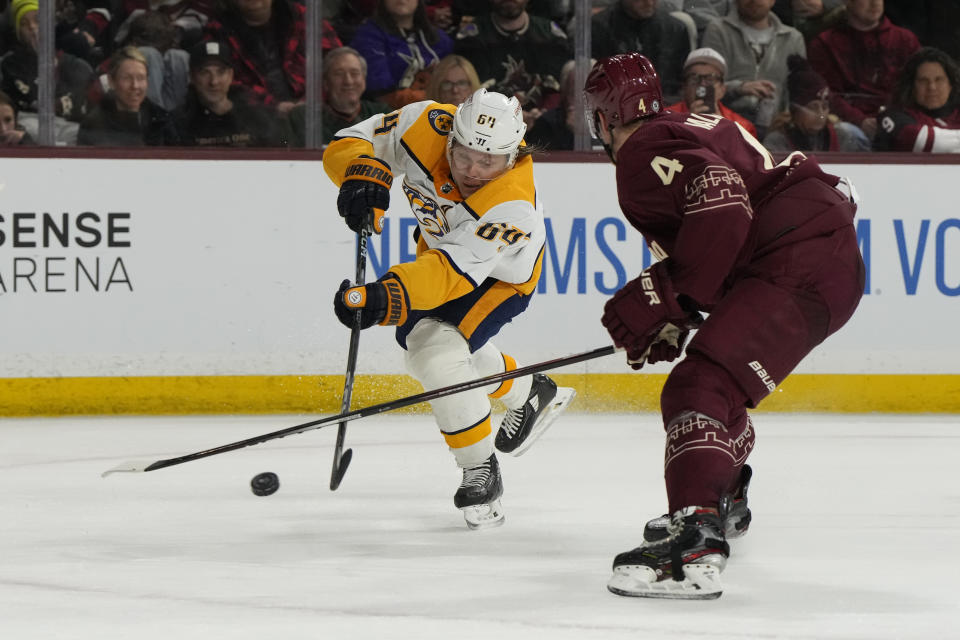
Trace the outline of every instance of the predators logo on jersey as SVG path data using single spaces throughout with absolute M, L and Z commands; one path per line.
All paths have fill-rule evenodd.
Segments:
M 441 238 L 451 230 L 445 214 L 448 209 L 452 208 L 452 204 L 444 206 L 422 193 L 405 182 L 403 188 L 411 209 L 417 219 L 422 230 L 435 238 Z
M 533 176 L 533 159 L 528 155 L 519 158 L 511 169 L 464 200 L 456 188 L 446 154 L 456 107 L 429 101 L 408 104 L 396 112 L 376 115 L 339 131 L 323 154 L 324 169 L 335 185 L 342 185 L 348 166 L 361 154 L 379 158 L 391 168 L 417 221 L 420 234 L 416 261 L 390 266 L 406 287 L 412 309 L 421 310 L 435 308 L 480 286 L 488 279 L 502 281 L 504 289 L 526 295 L 534 290 L 541 272 L 542 257 L 546 234 L 542 208 Z
M 445 136 L 452 130 L 453 124 L 453 118 L 450 113 L 442 109 L 431 109 L 428 113 L 428 120 L 432 128 L 438 133 Z

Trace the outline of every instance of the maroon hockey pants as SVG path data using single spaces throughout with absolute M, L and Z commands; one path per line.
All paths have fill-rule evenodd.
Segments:
M 721 497 L 735 489 L 741 468 L 754 445 L 754 429 L 746 413 L 773 390 L 813 348 L 848 321 L 862 297 L 865 271 L 852 224 L 826 235 L 786 245 L 754 261 L 717 305 L 687 347 L 687 356 L 672 370 L 661 393 L 661 409 L 667 436 L 665 459 L 665 477 L 670 514 L 688 505 L 716 506 Z

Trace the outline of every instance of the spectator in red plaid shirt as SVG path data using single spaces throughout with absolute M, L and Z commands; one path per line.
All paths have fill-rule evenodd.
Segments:
M 337 32 L 331 22 L 323 18 L 322 23 L 322 37 L 321 41 L 322 47 L 322 53 L 325 54 L 344 45 Z
M 306 86 L 305 74 L 306 10 L 303 4 L 290 0 L 227 0 L 225 9 L 210 20 L 205 29 L 205 39 L 224 42 L 229 46 L 235 75 L 234 82 L 249 89 L 256 100 L 275 109 L 284 116 L 296 105 L 303 102 Z M 322 50 L 327 51 L 342 45 L 330 23 L 324 20 Z
M 889 101 L 898 76 L 911 55 L 921 48 L 917 36 L 908 30 L 894 25 L 884 14 L 884 0 L 846 0 L 845 22 L 834 28 L 823 31 L 808 44 L 808 57 L 814 69 L 824 77 L 831 89 L 831 109 L 840 119 L 858 125 L 871 140 L 877 131 L 877 115 L 881 107 Z

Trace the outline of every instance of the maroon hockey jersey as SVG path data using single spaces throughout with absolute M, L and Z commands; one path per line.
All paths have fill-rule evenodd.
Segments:
M 718 115 L 665 113 L 648 120 L 618 149 L 616 174 L 621 208 L 632 225 L 643 234 L 655 257 L 670 259 L 666 262 L 676 292 L 688 295 L 708 311 L 747 265 L 779 247 L 826 234 L 851 223 L 851 208 L 816 208 L 812 215 L 806 207 L 777 206 L 776 196 L 789 190 L 809 192 L 811 199 L 821 200 L 826 189 L 835 197 L 839 178 L 823 172 L 816 161 L 796 152 L 778 165 L 761 143 L 735 123 Z

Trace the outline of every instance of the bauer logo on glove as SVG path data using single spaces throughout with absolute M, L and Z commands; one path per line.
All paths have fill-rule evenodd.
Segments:
M 643 273 L 641 276 L 642 289 L 647 298 L 650 305 L 660 304 L 661 300 L 659 295 L 657 292 L 653 277 Z
M 696 328 L 702 320 L 696 310 L 681 305 L 671 283 L 666 265 L 661 261 L 641 273 L 639 277 L 629 282 L 606 303 L 601 321 L 608 331 L 616 346 L 627 350 L 627 362 L 635 370 L 642 368 L 643 364 L 674 360 L 681 354 L 690 330 Z

